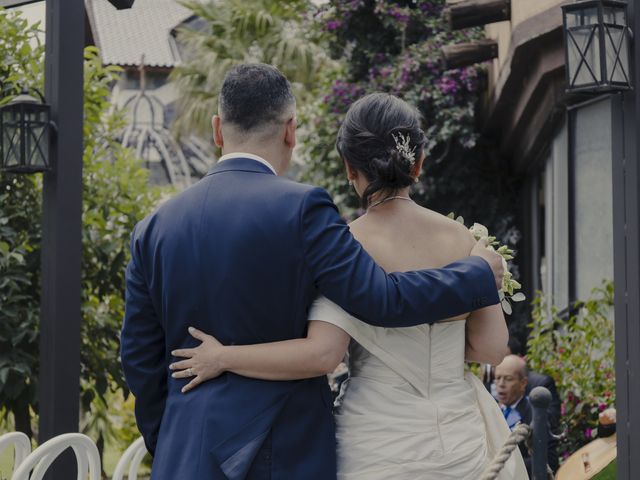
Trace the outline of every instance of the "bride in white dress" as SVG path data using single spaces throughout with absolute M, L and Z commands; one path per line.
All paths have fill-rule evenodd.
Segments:
M 212 337 L 194 329 L 191 334 L 204 342 L 198 348 L 173 352 L 178 356 L 190 357 L 174 365 L 176 377 L 195 376 L 185 391 L 225 371 L 267 380 L 288 380 L 312 377 L 332 372 L 349 348 L 350 377 L 335 416 L 338 460 L 338 480 L 397 480 L 477 480 L 509 434 L 509 429 L 497 404 L 477 378 L 465 370 L 465 360 L 498 364 L 505 354 L 508 334 L 501 307 L 497 305 L 431 325 L 391 329 L 375 327 L 360 321 L 322 296 L 312 306 L 307 338 L 269 344 L 223 347 Z M 396 96 L 373 93 L 354 103 L 347 114 L 338 138 L 338 150 L 346 165 L 349 180 L 367 208 L 367 213 L 350 225 L 353 234 L 385 271 L 405 271 L 441 267 L 469 254 L 475 242 L 468 230 L 457 222 L 415 204 L 409 197 L 409 189 L 422 168 L 424 139 L 418 112 Z M 529 478 L 517 448 L 500 475 L 499 480 L 525 480 Z

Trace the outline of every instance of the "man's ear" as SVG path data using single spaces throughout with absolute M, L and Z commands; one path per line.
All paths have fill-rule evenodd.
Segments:
M 217 147 L 223 148 L 224 144 L 224 141 L 222 133 L 221 119 L 218 115 L 214 115 L 212 119 L 213 135 L 214 141 Z
M 292 117 L 285 125 L 284 140 L 285 144 L 292 150 L 296 145 L 296 135 L 297 121 L 295 117 Z

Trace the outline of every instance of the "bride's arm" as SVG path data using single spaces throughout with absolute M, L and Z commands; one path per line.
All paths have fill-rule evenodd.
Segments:
M 501 305 L 498 304 L 472 311 L 467 318 L 465 336 L 466 341 L 465 352 L 465 360 L 470 362 L 487 363 L 493 365 L 499 364 L 508 353 L 507 347 L 508 341 L 508 331 Z M 465 227 L 463 236 L 470 253 L 476 242 L 475 238 Z
M 498 304 L 472 312 L 467 319 L 466 326 L 466 338 L 465 359 L 472 362 L 487 363 L 494 365 L 499 364 L 508 352 L 507 348 L 508 340 L 508 330 L 501 306 Z
M 248 377 L 267 380 L 293 380 L 316 377 L 333 372 L 344 357 L 350 338 L 346 332 L 338 327 L 323 321 L 314 320 L 309 322 L 308 335 L 304 338 L 270 343 L 238 346 L 224 346 L 213 337 L 193 328 L 189 329 L 191 335 L 202 342 L 197 348 L 173 350 L 172 355 L 187 358 L 170 365 L 174 378 L 182 378 L 195 377 L 181 390 L 185 392 L 192 389 L 204 381 L 214 378 L 227 371 Z

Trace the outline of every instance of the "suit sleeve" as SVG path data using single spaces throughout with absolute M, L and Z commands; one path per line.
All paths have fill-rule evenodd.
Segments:
M 121 337 L 121 358 L 123 369 L 128 386 L 136 398 L 135 407 L 136 420 L 149 452 L 154 454 L 167 394 L 167 370 L 165 358 L 165 339 L 163 330 L 151 300 L 150 293 L 141 268 L 141 262 L 134 234 L 132 235 L 131 258 L 126 271 L 126 296 L 125 317 Z
M 469 257 L 440 269 L 388 274 L 378 266 L 351 234 L 347 225 L 342 219 L 327 192 L 318 187 L 307 192 L 302 205 L 300 222 L 305 261 L 320 292 L 353 315 L 372 325 L 386 327 L 404 327 L 433 322 L 469 312 L 490 305 L 497 304 L 499 300 L 493 275 L 487 263 L 479 257 Z

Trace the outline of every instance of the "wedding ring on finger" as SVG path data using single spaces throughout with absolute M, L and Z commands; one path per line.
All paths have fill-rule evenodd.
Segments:
M 195 372 L 194 372 L 193 368 L 188 368 L 186 373 L 187 373 L 188 376 L 195 376 Z

